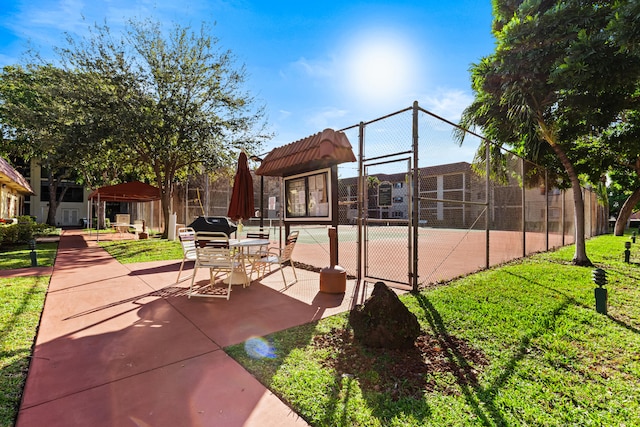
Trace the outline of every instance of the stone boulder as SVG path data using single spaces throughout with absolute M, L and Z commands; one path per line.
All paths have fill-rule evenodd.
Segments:
M 349 321 L 354 333 L 354 338 L 362 344 L 368 347 L 377 348 L 398 349 L 411 348 L 414 344 L 416 339 L 421 333 L 420 326 L 415 315 L 409 311 L 394 292 L 382 282 L 377 282 L 371 295 L 364 303 L 355 307 L 349 315 Z

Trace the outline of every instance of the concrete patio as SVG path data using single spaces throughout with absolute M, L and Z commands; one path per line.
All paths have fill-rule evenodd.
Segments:
M 319 273 L 297 269 L 299 282 L 285 290 L 280 273 L 276 271 L 246 288 L 234 286 L 230 299 L 187 298 L 188 280 L 175 285 L 180 260 L 122 265 L 81 230 L 66 230 L 62 236 L 46 300 L 17 423 L 18 427 L 43 426 L 303 426 L 307 423 L 225 353 L 224 347 L 342 312 L 363 301 L 372 289 L 361 288 L 352 280 L 348 280 L 346 294 L 319 293 Z M 208 271 L 200 270 L 196 280 L 208 280 Z

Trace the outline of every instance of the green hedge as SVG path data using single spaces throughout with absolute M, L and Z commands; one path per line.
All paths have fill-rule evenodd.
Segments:
M 24 243 L 28 243 L 30 240 L 39 235 L 51 233 L 56 228 L 45 224 L 36 223 L 31 216 L 20 216 L 17 223 L 15 224 L 4 225 L 0 226 L 0 246 Z

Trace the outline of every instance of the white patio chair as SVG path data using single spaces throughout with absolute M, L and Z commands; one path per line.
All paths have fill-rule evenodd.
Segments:
M 178 229 L 178 236 L 182 247 L 183 253 L 183 257 L 177 279 L 176 278 L 176 283 L 181 282 L 180 277 L 183 270 L 184 265 L 186 261 L 196 261 L 196 252 L 195 241 L 196 233 L 194 229 L 190 227 L 184 227 Z M 185 280 L 190 277 L 188 276 L 181 280 Z
M 194 296 L 203 297 L 213 297 L 229 299 L 233 282 L 234 276 L 239 274 L 246 279 L 246 271 L 244 267 L 244 263 L 238 257 L 236 253 L 229 245 L 229 238 L 225 233 L 219 232 L 197 232 L 195 248 L 196 252 L 196 260 L 189 290 L 188 297 Z M 208 268 L 210 273 L 209 284 L 198 288 L 194 287 L 196 274 L 199 268 Z M 219 273 L 226 276 L 227 285 L 226 289 L 215 286 Z
M 261 258 L 264 253 L 268 251 L 268 244 L 260 246 L 252 246 L 245 248 L 244 256 L 247 263 L 251 264 L 251 270 L 249 276 L 252 277 L 255 269 L 255 262 Z M 269 241 L 270 231 L 263 231 L 256 232 L 247 232 L 246 237 L 248 239 L 265 239 Z
M 274 248 L 262 253 L 260 258 L 254 261 L 254 263 L 258 271 L 262 270 L 262 275 L 260 277 L 264 276 L 266 268 L 268 267 L 270 273 L 272 266 L 278 265 L 280 269 L 285 287 L 286 288 L 298 282 L 297 275 L 292 258 L 292 254 L 296 244 L 299 233 L 298 231 L 292 231 L 287 237 L 285 247 L 281 250 Z M 288 283 L 284 272 L 284 267 L 289 264 L 293 270 L 294 280 Z

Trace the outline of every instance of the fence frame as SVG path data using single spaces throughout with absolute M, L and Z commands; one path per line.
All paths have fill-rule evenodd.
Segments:
M 412 106 L 378 118 L 341 129 L 342 132 L 358 127 L 358 140 L 357 213 L 357 258 L 356 275 L 359 282 L 363 280 L 367 281 L 365 264 L 368 258 L 366 241 L 368 221 L 366 168 L 379 160 L 393 158 L 395 162 L 398 156 L 409 155 L 411 160 L 409 175 L 411 184 L 408 189 L 411 209 L 408 216 L 409 242 L 408 252 L 410 257 L 407 274 L 408 281 L 405 286 L 400 283 L 400 287 L 407 287 L 413 291 L 417 291 L 420 285 L 419 268 L 420 264 L 419 237 L 420 201 L 426 201 L 480 206 L 484 207 L 480 215 L 484 214 L 485 252 L 484 269 L 491 267 L 491 230 L 492 215 L 495 211 L 491 174 L 492 168 L 490 150 L 495 147 L 514 157 L 519 159 L 519 174 L 522 179 L 520 200 L 521 218 L 522 257 L 527 256 L 527 187 L 524 182 L 525 172 L 525 161 L 544 171 L 544 186 L 545 192 L 543 221 L 544 251 L 550 250 L 549 231 L 549 211 L 550 207 L 549 196 L 549 174 L 546 168 L 534 164 L 480 135 L 426 110 L 419 106 L 416 100 Z M 474 136 L 484 143 L 485 155 L 484 186 L 486 198 L 482 201 L 454 200 L 424 197 L 420 195 L 420 127 L 420 113 L 425 114 L 451 127 Z M 368 158 L 364 155 L 367 142 L 366 128 L 372 124 L 409 111 L 411 111 L 412 117 L 411 145 L 410 150 L 401 150 Z M 603 231 L 593 224 L 592 211 L 593 197 L 587 197 L 588 191 L 583 189 L 585 208 L 589 214 L 586 219 L 589 225 L 585 229 L 586 238 Z M 565 245 L 566 190 L 562 190 L 560 221 L 561 245 Z

